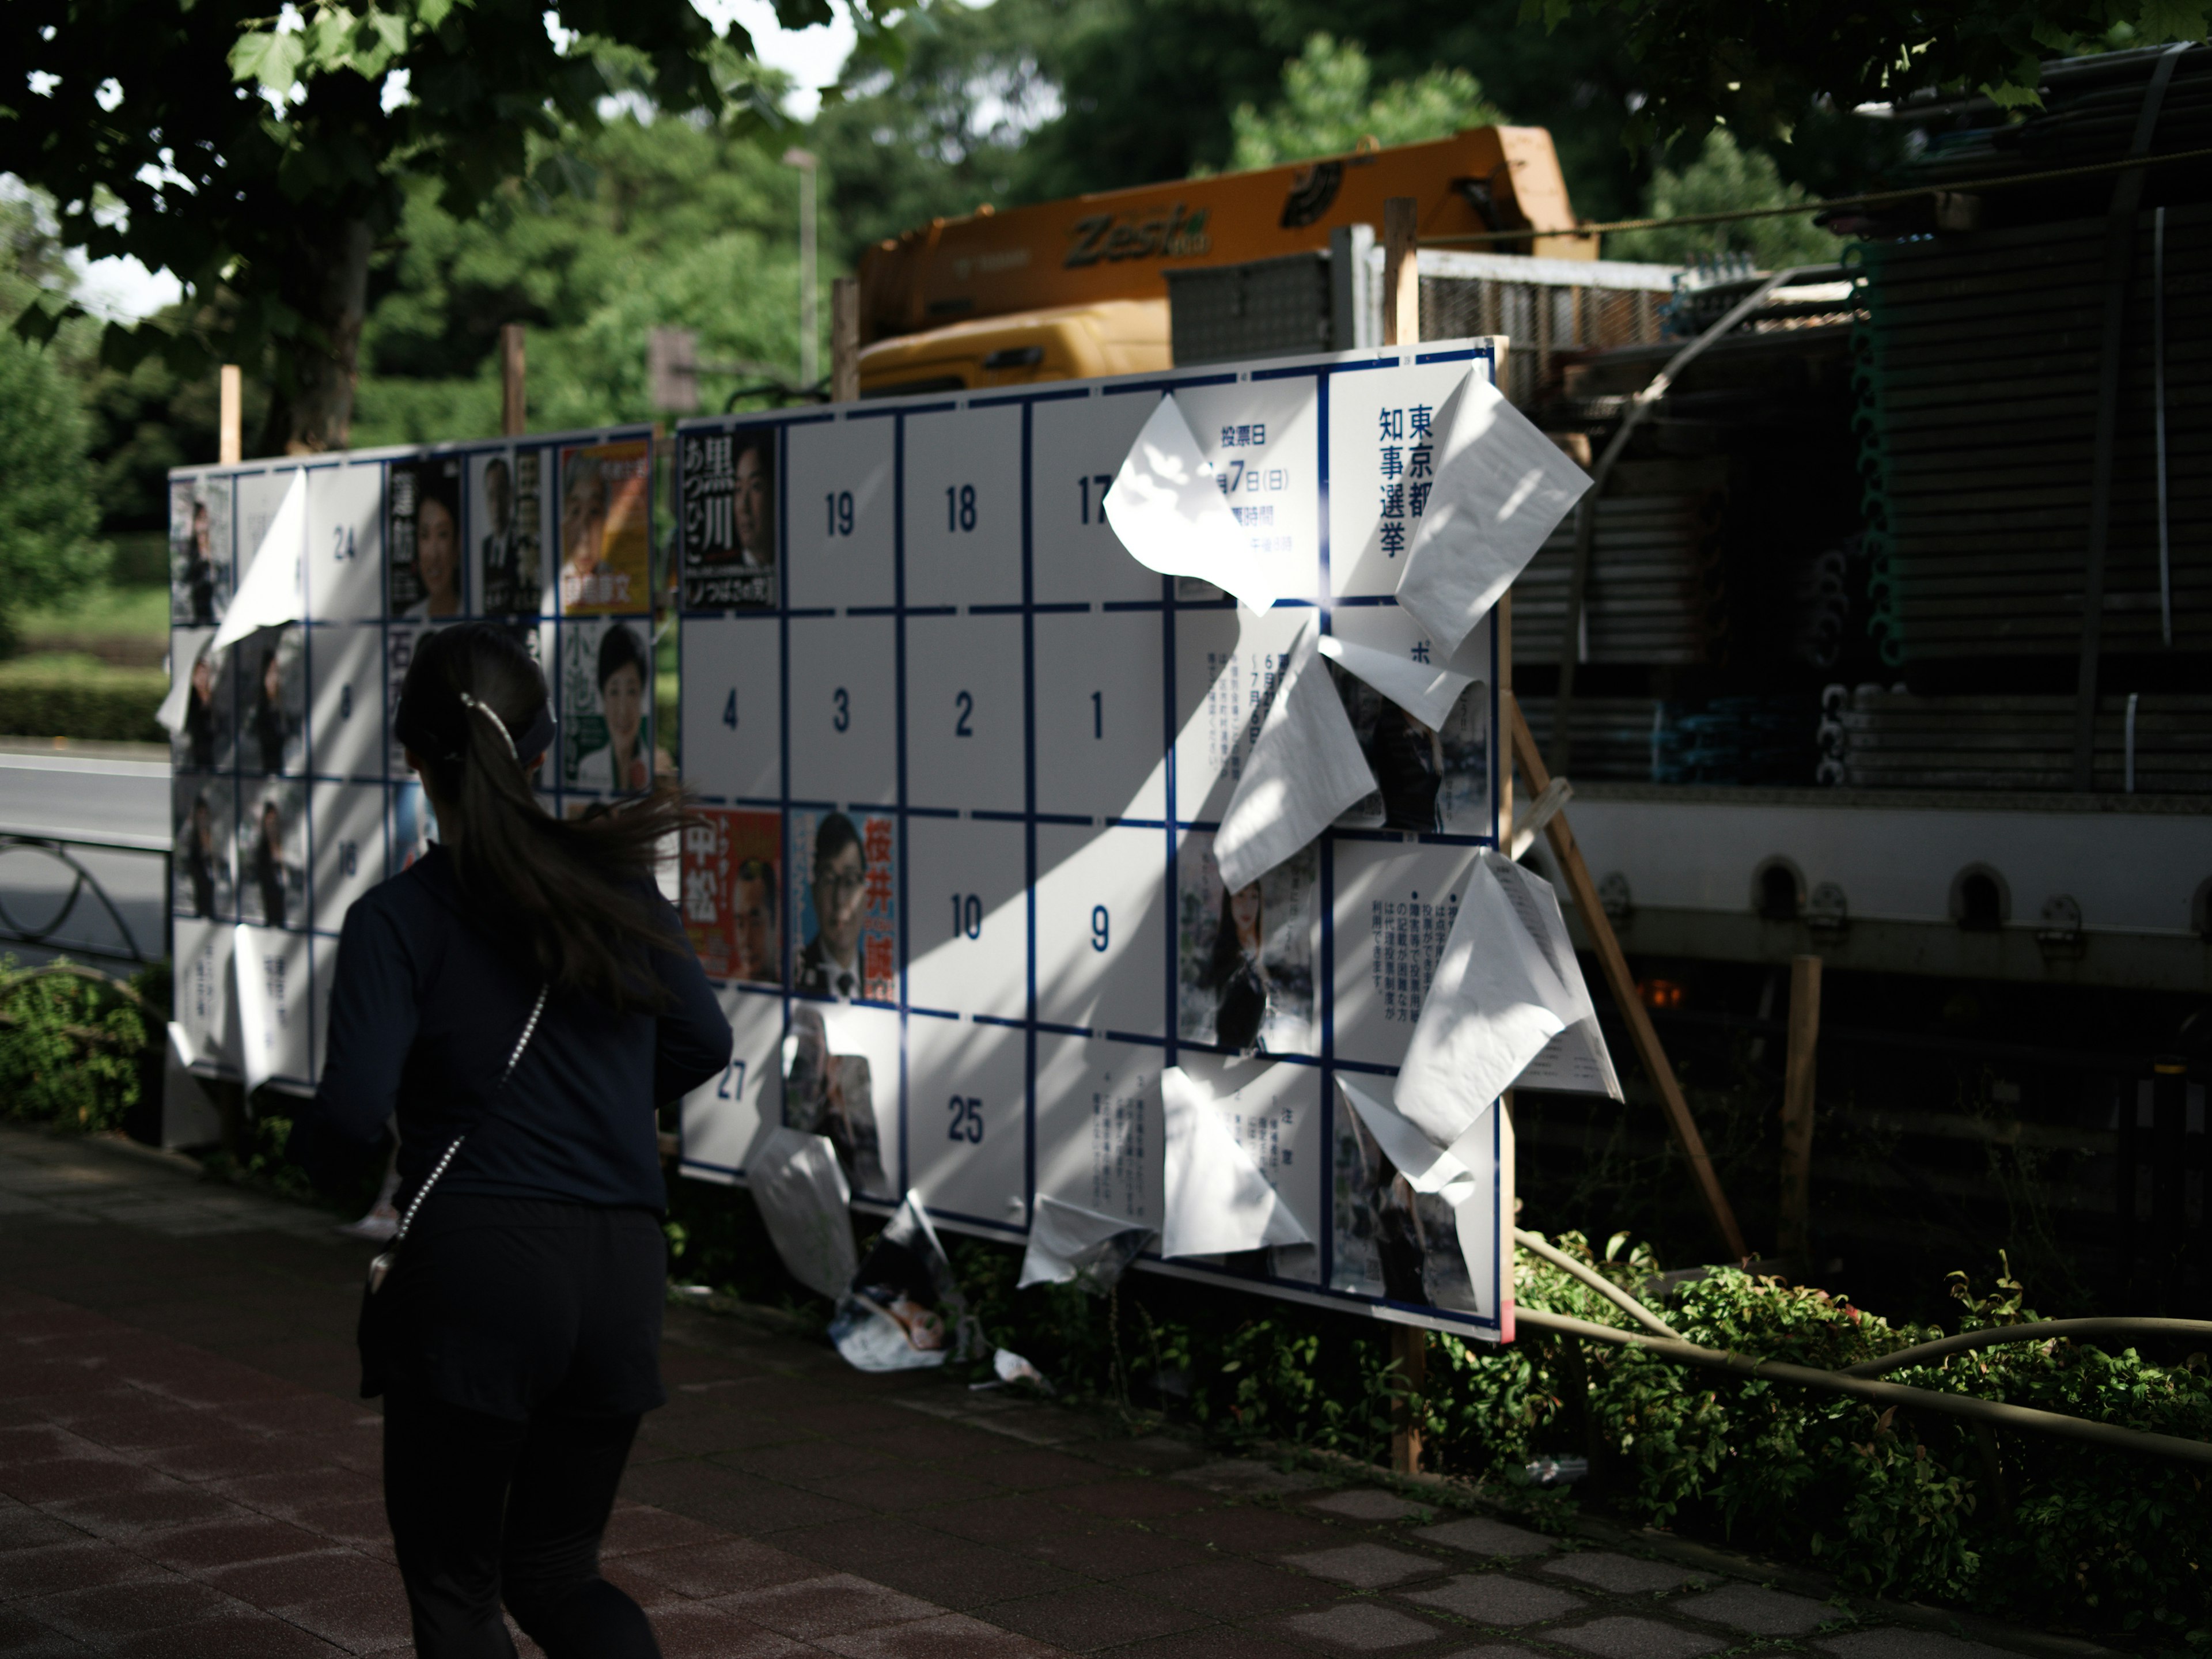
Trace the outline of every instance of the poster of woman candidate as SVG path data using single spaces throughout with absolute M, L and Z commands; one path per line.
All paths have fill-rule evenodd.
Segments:
M 799 945 L 793 969 L 793 988 L 803 994 L 847 1000 L 894 1001 L 897 994 L 899 915 L 896 903 L 897 823 L 889 813 L 794 811 L 791 816 L 792 904 Z
M 296 624 L 259 630 L 234 647 L 246 714 L 241 733 L 245 747 L 240 757 L 242 770 L 263 775 L 296 774 L 306 769 L 307 733 L 304 629 Z
M 233 865 L 232 783 L 224 778 L 177 776 L 173 782 L 173 814 L 175 852 L 173 911 L 179 915 L 216 921 L 234 920 L 236 913 Z
M 307 925 L 304 858 L 304 792 L 298 783 L 276 783 L 246 789 L 236 833 L 240 921 L 264 926 L 301 927 Z
M 213 650 L 213 629 L 175 629 L 171 637 L 171 653 L 190 678 L 183 725 L 170 738 L 173 771 L 205 773 L 230 770 L 234 764 L 235 690 L 228 653 Z
M 684 832 L 681 868 L 681 909 L 686 933 L 708 977 L 774 986 L 781 982 L 781 931 L 780 927 L 781 818 L 775 811 L 700 809 L 698 822 Z
M 1334 662 L 1328 665 L 1359 744 L 1377 782 L 1377 791 L 1352 805 L 1338 821 L 1342 827 L 1486 834 L 1490 824 L 1488 758 L 1484 738 L 1487 719 L 1487 688 L 1478 683 L 1464 690 L 1441 727 L 1432 728 Z
M 391 467 L 388 484 L 387 573 L 389 615 L 398 620 L 430 621 L 456 618 L 466 611 L 461 537 L 460 461 L 452 456 L 434 456 L 413 462 L 396 463 Z
M 170 555 L 173 623 L 184 626 L 213 626 L 221 621 L 232 589 L 231 514 L 232 483 L 226 477 L 172 479 L 170 485 Z
M 1224 890 L 1213 855 L 1212 834 L 1188 834 L 1178 852 L 1178 1031 L 1182 1042 L 1274 1054 L 1316 1053 L 1314 963 L 1318 849 L 1312 845 L 1234 894 Z
M 725 433 L 689 432 L 679 439 L 679 476 L 684 609 L 691 610 L 771 606 L 775 603 L 778 535 L 775 428 L 759 427 Z M 834 495 L 825 506 L 834 533 L 841 503 Z M 849 493 L 842 501 L 846 533 L 851 532 L 853 507 Z
M 481 611 L 486 616 L 537 615 L 542 608 L 544 504 L 542 485 L 546 453 L 537 448 L 515 448 L 477 453 L 470 459 L 471 484 L 470 534 L 475 546 L 477 578 Z
M 646 623 L 640 619 L 586 623 L 565 626 L 562 633 L 560 675 L 562 781 L 567 787 L 616 794 L 641 791 L 650 787 L 655 769 L 652 722 L 652 667 Z
M 1480 1310 L 1452 1209 L 1441 1194 L 1416 1193 L 1392 1163 L 1359 1115 L 1340 1100 L 1334 1116 L 1332 1289 L 1402 1303 L 1470 1312 Z
M 561 451 L 561 607 L 565 616 L 644 611 L 651 606 L 651 468 L 649 440 L 566 447 Z

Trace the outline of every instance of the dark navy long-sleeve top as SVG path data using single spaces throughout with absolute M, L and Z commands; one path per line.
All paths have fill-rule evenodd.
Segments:
M 542 981 L 465 902 L 448 854 L 438 848 L 364 896 L 346 913 L 330 1003 L 327 1054 L 315 1102 L 295 1128 L 290 1153 L 321 1184 L 334 1180 L 372 1148 L 397 1114 L 402 1207 L 457 1133 L 469 1133 L 468 1143 L 440 1182 L 440 1191 L 662 1209 L 666 1192 L 658 1152 L 656 1111 L 725 1068 L 733 1046 L 730 1027 L 666 901 L 655 893 L 674 945 L 647 954 L 668 1000 L 661 1010 L 620 1012 L 584 995 L 556 992 L 507 1088 L 485 1115 Z

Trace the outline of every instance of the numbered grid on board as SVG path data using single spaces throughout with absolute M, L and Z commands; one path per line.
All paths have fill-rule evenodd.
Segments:
M 754 605 L 686 605 L 681 629 L 685 775 L 718 820 L 686 850 L 686 910 L 739 1036 L 731 1073 L 705 1091 L 711 1115 L 686 1115 L 685 1171 L 711 1179 L 738 1177 L 755 1123 L 780 1114 L 780 1071 L 832 1021 L 847 1088 L 863 1087 L 897 1142 L 882 1152 L 883 1200 L 914 1186 L 949 1225 L 1018 1235 L 1041 1193 L 1106 1212 L 1159 1219 L 1157 1097 L 1159 1069 L 1180 1063 L 1254 1111 L 1246 1142 L 1276 1182 L 1309 1181 L 1318 1260 L 1268 1288 L 1333 1300 L 1334 1074 L 1392 1076 L 1449 915 L 1443 892 L 1398 899 L 1408 860 L 1447 887 L 1473 848 L 1496 844 L 1495 622 L 1478 629 L 1480 738 L 1442 833 L 1394 829 L 1386 802 L 1261 883 L 1261 906 L 1305 919 L 1304 1017 L 1271 1019 L 1260 1079 L 1229 1056 L 1189 946 L 1204 931 L 1210 840 L 1284 653 L 1304 623 L 1389 647 L 1419 634 L 1392 599 L 1407 532 L 1433 483 L 1424 420 L 1470 366 L 1495 366 L 1487 344 L 1347 362 L 854 406 L 837 412 L 688 422 L 678 434 L 684 477 L 725 474 L 717 441 L 775 428 L 778 589 Z M 1103 515 L 1105 488 L 1164 389 L 1209 443 L 1247 531 L 1312 567 L 1290 599 L 1255 623 L 1217 594 L 1149 573 L 1123 551 Z M 850 881 L 861 896 L 851 985 L 826 984 L 815 939 Z M 686 544 L 727 515 L 686 497 L 678 511 Z M 1372 443 L 1330 445 L 1331 418 L 1361 422 Z M 836 846 L 826 900 L 811 877 L 821 846 Z M 1362 907 L 1356 939 L 1336 927 L 1339 897 Z M 1445 1314 L 1441 1322 L 1495 1329 L 1496 1319 Z
M 207 1053 L 220 1049 L 236 1018 L 230 1001 L 235 922 L 254 924 L 263 984 L 280 1027 L 274 1081 L 311 1089 L 322 1064 L 323 1024 L 343 913 L 361 893 L 421 855 L 433 828 L 426 801 L 389 727 L 415 641 L 447 622 L 486 617 L 512 620 L 546 670 L 565 741 L 598 719 L 601 742 L 555 750 L 541 775 L 550 810 L 568 811 L 641 786 L 653 769 L 652 551 L 657 541 L 649 428 L 617 428 L 471 445 L 355 453 L 313 462 L 178 470 L 172 473 L 173 660 L 189 674 L 297 474 L 306 474 L 306 622 L 252 635 L 229 650 L 173 747 L 173 819 L 179 854 L 173 893 L 179 1016 Z M 604 659 L 635 664 L 643 775 L 617 769 L 606 737 L 599 673 Z M 613 520 L 617 529 L 599 539 L 617 555 L 562 591 L 568 545 Z M 260 856 L 270 807 L 276 808 L 277 855 Z M 608 633 L 629 629 L 636 648 L 604 651 Z

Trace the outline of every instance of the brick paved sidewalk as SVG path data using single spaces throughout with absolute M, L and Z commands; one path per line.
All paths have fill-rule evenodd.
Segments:
M 649 1608 L 669 1658 L 834 1654 L 851 1659 L 1026 1659 L 1069 1651 L 1148 1659 L 1363 1653 L 1516 1659 L 1680 1659 L 1813 1650 L 1827 1659 L 1994 1659 L 2095 1650 L 1978 1626 L 1974 1642 L 1645 1552 L 1545 1537 L 1497 1520 L 1258 1462 L 1216 1459 L 1179 1438 L 1119 1437 L 1095 1418 L 966 1389 L 933 1374 L 862 1376 L 821 1345 L 699 1311 L 672 1310 L 665 1363 L 672 1403 L 647 1419 L 609 1539 L 607 1573 Z M 0 1128 L 0 1655 L 118 1654 L 214 1659 L 407 1651 L 406 1616 L 380 1509 L 378 1413 L 355 1397 L 351 1328 L 363 1250 L 313 1212 L 199 1182 L 190 1170 L 139 1152 Z

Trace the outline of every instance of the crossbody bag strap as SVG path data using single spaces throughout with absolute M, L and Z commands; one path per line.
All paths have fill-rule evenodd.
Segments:
M 525 1026 L 511 1054 L 483 1115 L 480 1115 L 475 1127 L 479 1127 L 503 1094 L 540 1021 L 550 993 L 550 985 L 541 988 Z M 396 1230 L 390 1249 L 396 1250 L 405 1237 L 423 1201 L 449 1166 L 471 1131 L 465 1131 L 450 1143 L 412 1200 Z

